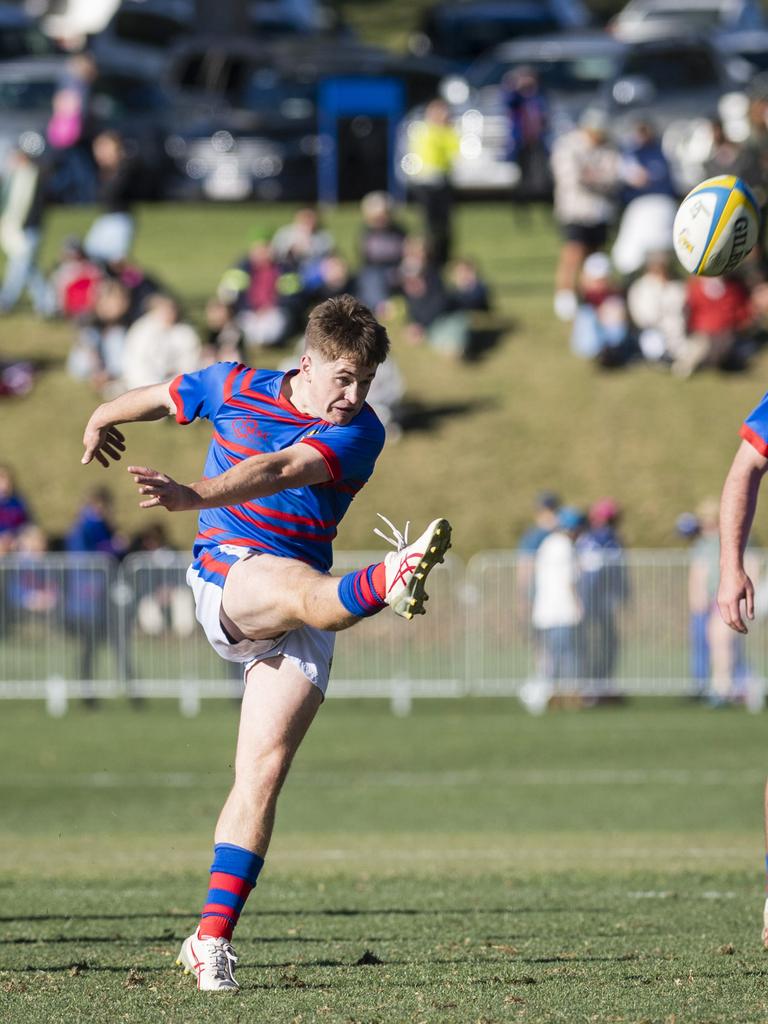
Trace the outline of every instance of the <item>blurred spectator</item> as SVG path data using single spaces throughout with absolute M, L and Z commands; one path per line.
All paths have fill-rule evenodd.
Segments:
M 650 122 L 643 120 L 636 123 L 630 142 L 621 150 L 620 173 L 623 183 L 621 198 L 623 210 L 616 239 L 611 252 L 613 264 L 622 276 L 633 275 L 642 268 L 649 254 L 669 248 L 677 205 L 676 194 L 669 165 L 653 126 Z
M 54 311 L 67 319 L 75 319 L 87 314 L 92 310 L 95 303 L 97 288 L 103 276 L 103 271 L 99 266 L 87 258 L 81 241 L 74 237 L 68 237 L 64 242 L 56 265 L 50 274 L 49 283 L 52 290 Z
M 450 257 L 452 241 L 453 188 L 451 182 L 451 172 L 459 151 L 460 141 L 458 133 L 450 121 L 450 110 L 446 102 L 437 98 L 426 105 L 423 121 L 415 123 L 412 127 L 411 143 L 418 171 L 413 176 L 415 200 L 423 210 L 426 238 L 430 262 L 437 267 L 442 267 Z
M 708 632 L 709 603 L 706 593 L 706 576 L 693 561 L 689 569 L 688 590 L 689 621 L 688 626 L 689 652 L 689 673 L 694 687 L 692 696 L 698 698 L 706 696 L 710 676 Z M 678 535 L 691 545 L 697 541 L 701 533 L 701 524 L 694 513 L 683 513 L 676 518 L 675 527 Z
M 234 306 L 238 323 L 244 333 L 247 344 L 258 347 L 270 346 L 282 343 L 286 338 L 290 324 L 288 313 L 279 286 L 282 272 L 272 252 L 269 232 L 255 232 L 247 256 L 234 267 L 225 272 L 218 289 L 218 297 L 223 301 Z
M 12 469 L 7 465 L 0 465 L 0 555 L 9 551 L 15 547 L 18 534 L 24 528 L 33 522 L 25 501 L 18 490 Z
M 403 257 L 406 231 L 394 218 L 392 198 L 385 192 L 369 192 L 360 203 L 363 222 L 360 238 L 360 265 L 357 276 L 357 298 L 379 315 L 386 311 L 385 305 L 397 289 L 398 269 Z
M 401 273 L 401 289 L 405 301 L 407 317 L 406 337 L 413 344 L 427 343 L 432 347 L 453 358 L 462 358 L 467 354 L 470 337 L 469 321 L 466 313 L 452 310 L 449 296 L 445 288 L 438 270 L 425 260 L 407 259 Z
M 579 300 L 571 336 L 571 346 L 574 353 L 582 357 L 597 360 L 603 365 L 613 367 L 624 364 L 631 354 L 631 331 L 624 297 L 621 288 L 615 283 L 609 258 L 603 253 L 596 252 L 587 257 L 582 267 L 579 280 Z
M 513 191 L 515 201 L 525 203 L 546 198 L 550 195 L 552 185 L 549 158 L 549 104 L 541 90 L 538 75 L 532 67 L 520 66 L 507 73 L 502 82 L 502 101 L 508 117 L 507 129 L 506 159 L 518 165 L 520 177 Z
M 582 115 L 578 127 L 560 136 L 553 147 L 551 162 L 554 181 L 554 208 L 563 236 L 555 277 L 554 311 L 560 320 L 573 320 L 578 304 L 576 293 L 578 277 L 582 265 L 587 255 L 603 248 L 607 239 L 608 229 L 616 214 L 616 198 L 620 187 L 618 151 L 608 138 L 608 124 L 606 115 L 598 109 L 589 109 Z
M 754 154 L 749 153 L 742 144 L 729 139 L 719 118 L 711 118 L 709 122 L 711 135 L 710 152 L 703 166 L 706 177 L 710 177 L 727 174 L 754 180 L 755 175 Z
M 13 619 L 28 619 L 43 616 L 48 617 L 58 609 L 61 597 L 60 576 L 50 571 L 43 558 L 48 550 L 48 540 L 43 530 L 39 526 L 28 524 L 18 533 L 14 564 L 8 575 L 7 600 L 10 614 Z
M 136 194 L 139 169 L 136 159 L 128 155 L 120 132 L 112 130 L 103 130 L 93 139 L 93 152 L 97 169 L 96 198 L 105 210 L 92 224 L 84 240 L 84 249 L 90 259 L 107 263 L 126 259 L 130 252 L 135 234 L 135 224 L 132 209 Z
M 553 491 L 541 491 L 535 497 L 533 523 L 524 531 L 517 548 L 517 559 L 516 588 L 517 596 L 516 607 L 520 614 L 520 620 L 526 615 L 526 620 L 530 618 L 530 608 L 533 597 L 533 590 L 535 555 L 542 542 L 558 527 L 558 512 L 561 505 L 559 497 Z M 540 659 L 537 654 L 537 664 Z
M 551 695 L 557 683 L 568 682 L 575 686 L 580 674 L 579 629 L 583 616 L 583 610 L 579 594 L 579 572 L 575 546 L 575 541 L 584 525 L 584 514 L 574 507 L 564 506 L 558 510 L 557 527 L 543 540 L 536 551 L 534 569 L 534 592 L 532 612 L 532 624 L 536 632 L 541 658 L 540 668 L 544 692 Z
M 742 166 L 743 176 L 754 192 L 761 209 L 761 219 L 758 243 L 754 251 L 759 262 L 764 265 L 766 261 L 766 238 L 768 207 L 768 121 L 768 73 L 763 72 L 754 76 L 748 88 L 749 102 L 748 113 L 749 133 L 742 146 L 743 162 Z
M 193 633 L 196 625 L 194 603 L 191 592 L 185 584 L 183 574 L 179 572 L 176 552 L 169 540 L 164 526 L 160 521 L 149 525 L 133 537 L 130 546 L 130 554 L 140 554 L 144 556 L 144 565 L 153 571 L 136 573 L 135 579 L 136 611 L 136 625 L 146 635 L 155 636 L 170 632 L 177 636 L 186 637 Z
M 5 269 L 0 294 L 0 313 L 6 313 L 14 308 L 26 289 L 37 314 L 48 315 L 53 311 L 49 287 L 37 264 L 42 234 L 42 224 L 46 189 L 44 175 L 39 161 L 20 147 L 13 151 L 3 183 L 0 204 L 0 245 L 6 258 Z
M 734 695 L 734 674 L 740 637 L 726 626 L 721 617 L 716 602 L 719 577 L 719 563 L 720 549 L 718 529 L 719 523 L 719 504 L 716 498 L 708 498 L 701 502 L 696 511 L 700 532 L 692 547 L 689 577 L 689 608 L 692 616 L 701 616 L 706 625 L 706 634 L 710 657 L 710 676 L 709 701 L 714 707 L 729 704 Z
M 477 266 L 472 260 L 465 258 L 454 260 L 449 269 L 448 276 L 448 293 L 449 303 L 452 310 L 457 310 L 485 312 L 491 309 L 489 287 L 480 276 Z
M 218 361 L 232 361 L 238 363 L 245 362 L 245 336 L 235 317 L 233 307 L 217 298 L 211 298 L 206 305 L 206 339 L 202 359 L 206 365 Z
M 291 222 L 277 230 L 272 239 L 272 249 L 275 260 L 285 269 L 300 272 L 308 267 L 315 266 L 325 257 L 333 252 L 335 245 L 334 239 L 330 232 L 321 227 L 317 210 L 311 207 L 305 207 L 296 212 Z
M 52 101 L 52 114 L 47 127 L 47 139 L 52 149 L 54 172 L 52 188 L 57 199 L 72 203 L 83 203 L 93 201 L 95 191 L 96 175 L 91 152 L 92 127 L 90 113 L 90 102 L 92 86 L 97 74 L 97 67 L 92 57 L 85 52 L 73 56 L 68 60 Z
M 101 387 L 109 381 L 118 378 L 122 371 L 122 354 L 127 328 L 131 320 L 130 314 L 131 298 L 128 288 L 119 281 L 106 277 L 97 286 L 92 312 L 82 318 L 77 338 L 69 354 L 67 364 L 70 374 L 76 378 L 89 380 L 97 387 Z
M 620 196 L 621 204 L 626 207 L 639 197 L 651 195 L 663 195 L 675 200 L 676 192 L 670 166 L 653 123 L 644 119 L 635 122 L 630 137 L 621 150 L 619 172 L 623 183 Z
M 627 304 L 631 319 L 638 332 L 638 342 L 642 357 L 651 362 L 665 361 L 672 364 L 684 355 L 687 346 L 686 323 L 686 285 L 671 275 L 671 253 L 659 252 L 647 256 L 644 272 L 630 284 L 627 294 Z
M 122 369 L 121 384 L 125 390 L 161 382 L 181 374 L 193 372 L 201 367 L 202 344 L 196 330 L 189 324 L 183 321 L 178 303 L 169 295 L 157 294 L 148 299 L 148 311 L 128 328 L 122 347 L 121 358 Z
M 683 378 L 691 376 L 699 367 L 706 365 L 729 369 L 742 368 L 754 347 L 754 310 L 749 291 L 743 281 L 736 277 L 707 277 L 690 275 L 687 285 L 687 297 L 688 317 L 687 321 L 688 341 L 684 354 L 673 363 L 673 372 Z
M 342 256 L 335 254 L 329 254 L 320 261 L 316 278 L 311 288 L 306 292 L 306 297 L 312 305 L 343 294 L 356 292 L 356 284 L 348 263 Z
M 594 683 L 592 696 L 597 698 L 615 696 L 615 674 L 619 651 L 619 637 L 616 620 L 619 610 L 628 598 L 629 588 L 624 556 L 624 547 L 617 531 L 621 510 L 615 499 L 605 497 L 593 503 L 588 511 L 588 527 L 578 537 L 575 544 L 579 566 L 579 588 L 583 612 L 581 646 L 582 663 L 581 677 Z
M 79 672 L 80 678 L 86 686 L 95 678 L 95 656 L 99 643 L 108 635 L 114 638 L 114 630 L 107 631 L 110 596 L 110 572 L 98 562 L 76 557 L 66 575 L 65 621 L 68 628 L 81 641 Z M 123 556 L 127 547 L 126 540 L 115 529 L 112 518 L 113 504 L 112 494 L 106 487 L 96 487 L 88 494 L 65 538 L 65 549 L 73 555 L 101 554 L 117 557 Z M 83 698 L 86 706 L 95 707 L 97 702 L 92 690 Z M 125 662 L 123 667 L 125 678 L 131 678 L 130 666 Z

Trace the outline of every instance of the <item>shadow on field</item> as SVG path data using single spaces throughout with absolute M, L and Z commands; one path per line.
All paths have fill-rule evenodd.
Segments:
M 401 422 L 403 430 L 407 432 L 432 430 L 441 419 L 467 415 L 483 409 L 493 408 L 499 404 L 490 399 L 449 402 L 429 405 L 416 399 L 408 399 L 403 404 Z

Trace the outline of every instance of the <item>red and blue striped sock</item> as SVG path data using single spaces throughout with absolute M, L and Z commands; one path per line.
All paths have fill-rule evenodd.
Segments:
M 222 937 L 230 939 L 246 900 L 255 884 L 264 862 L 262 857 L 251 851 L 233 844 L 219 843 L 214 846 L 214 860 L 211 866 L 210 886 L 206 902 L 203 908 L 198 932 L 201 937 Z
M 339 580 L 338 591 L 339 600 L 350 613 L 358 617 L 366 617 L 374 614 L 385 607 L 385 569 L 383 561 L 369 566 L 364 569 L 346 574 Z

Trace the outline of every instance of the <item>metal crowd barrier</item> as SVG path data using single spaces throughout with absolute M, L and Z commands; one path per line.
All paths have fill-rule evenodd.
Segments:
M 531 684 L 547 680 L 552 692 L 612 692 L 630 695 L 689 695 L 707 693 L 726 659 L 731 688 L 755 707 L 762 705 L 763 680 L 768 672 L 768 632 L 758 618 L 746 641 L 720 628 L 711 602 L 713 566 L 704 564 L 692 572 L 690 550 L 643 551 L 632 550 L 607 572 L 590 577 L 586 565 L 580 582 L 581 622 L 554 636 L 534 627 L 532 620 L 532 561 L 510 551 L 482 552 L 465 564 L 450 555 L 432 576 L 427 619 L 408 623 L 387 613 L 375 616 L 338 635 L 329 695 L 389 698 L 396 713 L 407 713 L 414 697 L 521 696 Z M 8 556 L 0 559 L 0 698 L 45 699 L 52 714 L 63 714 L 69 701 L 117 697 L 179 699 L 183 713 L 195 714 L 203 698 L 240 695 L 242 688 L 241 667 L 223 662 L 209 647 L 195 619 L 191 593 L 184 582 L 188 558 L 180 552 L 129 555 L 120 565 L 107 556 L 54 554 L 36 557 Z M 766 554 L 752 554 L 759 612 L 768 612 Z M 376 552 L 340 552 L 333 571 L 338 574 L 378 559 Z

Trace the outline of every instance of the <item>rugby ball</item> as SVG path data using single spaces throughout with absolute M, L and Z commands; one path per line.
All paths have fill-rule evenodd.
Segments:
M 673 242 L 675 253 L 686 271 L 695 275 L 718 276 L 731 272 L 740 264 L 756 243 L 760 224 L 759 208 L 752 192 L 742 179 L 729 175 L 722 175 L 705 180 L 692 189 L 682 201 L 676 214 L 673 226 Z

